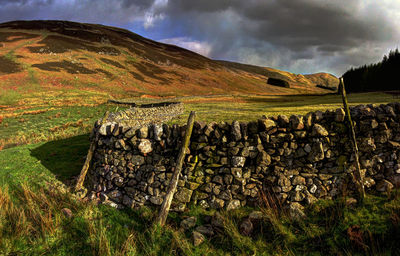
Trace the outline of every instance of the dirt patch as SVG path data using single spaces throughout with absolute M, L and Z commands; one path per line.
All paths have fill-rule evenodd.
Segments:
M 14 62 L 15 61 L 10 60 L 3 56 L 0 56 L 0 74 L 8 74 L 20 72 L 22 70 L 19 64 Z
M 65 60 L 61 62 L 48 62 L 40 64 L 35 64 L 31 66 L 34 67 L 38 68 L 42 70 L 48 71 L 61 72 L 59 71 L 64 70 L 67 72 L 71 74 L 95 74 L 96 72 L 92 70 L 88 69 L 81 65 L 66 61 Z
M 111 78 L 115 76 L 109 72 L 102 69 L 96 69 L 94 70 L 100 73 L 103 73 L 107 78 Z
M 8 42 L 6 43 L 14 42 L 27 39 L 31 39 L 34 38 L 39 37 L 39 35 L 26 33 L 20 32 L 0 32 L 0 42 Z
M 100 58 L 101 61 L 107 64 L 114 66 L 118 68 L 124 69 L 126 68 L 119 63 L 120 62 L 115 61 L 105 58 Z
M 146 82 L 145 78 L 139 74 L 135 72 L 131 71 L 128 72 L 136 79 L 143 82 Z
M 135 68 L 140 72 L 146 77 L 149 77 L 157 80 L 161 82 L 161 84 L 170 84 L 171 82 L 170 80 L 164 77 L 159 76 L 157 75 L 167 73 L 167 71 L 162 69 L 157 66 L 150 63 L 136 63 Z

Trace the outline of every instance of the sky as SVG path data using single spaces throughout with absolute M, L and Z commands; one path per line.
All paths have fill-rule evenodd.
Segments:
M 340 77 L 349 68 L 380 61 L 385 54 L 399 46 L 400 38 L 400 0 L 0 0 L 0 21 L 50 19 L 67 20 L 116 26 L 128 29 L 145 37 L 162 42 L 173 44 L 192 50 L 213 59 L 220 59 L 276 68 L 296 73 L 306 74 L 326 71 Z

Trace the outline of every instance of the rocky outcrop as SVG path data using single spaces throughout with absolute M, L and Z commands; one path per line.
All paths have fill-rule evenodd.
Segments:
M 259 204 L 261 199 L 260 192 L 268 190 L 285 203 L 297 202 L 296 206 L 312 203 L 321 198 L 332 198 L 345 192 L 351 194 L 354 188 L 349 181 L 349 174 L 354 168 L 354 158 L 342 109 L 323 112 L 319 111 L 304 115 L 271 117 L 249 122 L 217 123 L 208 123 L 196 122 L 193 129 L 189 151 L 185 159 L 183 170 L 173 202 L 173 210 L 183 210 L 187 204 L 197 204 L 204 208 L 233 209 L 246 205 Z M 176 125 L 151 124 L 138 128 L 127 127 L 112 123 L 100 126 L 98 121 L 93 131 L 100 133 L 89 176 L 87 187 L 104 202 L 117 207 L 139 207 L 146 204 L 161 205 L 174 168 L 185 127 Z M 392 103 L 387 105 L 373 106 L 374 105 L 351 107 L 351 113 L 355 124 L 360 153 L 361 168 L 366 172 L 366 186 L 368 190 L 388 192 L 400 179 L 400 104 Z

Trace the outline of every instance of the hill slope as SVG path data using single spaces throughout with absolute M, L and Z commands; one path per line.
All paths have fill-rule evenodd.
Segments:
M 73 96 L 85 92 L 105 96 L 133 96 L 150 95 L 157 96 L 180 95 L 229 94 L 249 94 L 280 95 L 306 93 L 325 93 L 330 91 L 316 88 L 316 84 L 328 84 L 335 87 L 338 79 L 330 74 L 298 75 L 273 69 L 223 61 L 215 61 L 185 49 L 175 46 L 152 41 L 126 30 L 108 26 L 61 21 L 15 21 L 0 24 L 0 87 L 4 93 L 0 97 L 0 104 L 6 104 L 39 94 L 56 96 L 61 94 Z M 291 88 L 282 88 L 266 84 L 268 76 L 289 81 Z

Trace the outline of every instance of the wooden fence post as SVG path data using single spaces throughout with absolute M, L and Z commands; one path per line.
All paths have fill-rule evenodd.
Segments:
M 361 203 L 363 202 L 365 197 L 364 180 L 364 176 L 362 172 L 361 171 L 359 160 L 358 148 L 356 138 L 354 127 L 354 125 L 352 121 L 348 104 L 347 97 L 344 84 L 343 77 L 340 78 L 339 88 L 340 94 L 341 92 L 344 108 L 350 128 L 351 135 L 350 138 L 352 142 L 355 159 L 355 162 L 356 168 L 352 175 L 353 180 L 357 188 L 358 192 L 359 199 Z
M 76 184 L 75 188 L 75 192 L 77 192 L 81 190 L 88 170 L 89 169 L 91 160 L 96 147 L 96 144 L 99 138 L 99 133 L 100 132 L 96 131 L 95 137 L 93 141 L 91 142 L 85 162 L 83 166 L 79 177 Z M 102 125 L 107 118 L 110 112 L 106 111 L 103 117 L 100 122 L 100 126 Z
M 186 129 L 184 138 L 181 147 L 177 160 L 175 170 L 169 184 L 168 188 L 167 193 L 163 201 L 158 217 L 156 221 L 160 226 L 164 226 L 167 218 L 172 201 L 174 195 L 176 190 L 184 159 L 189 144 L 192 131 L 195 117 L 195 113 L 196 112 L 192 111 L 189 116 Z

